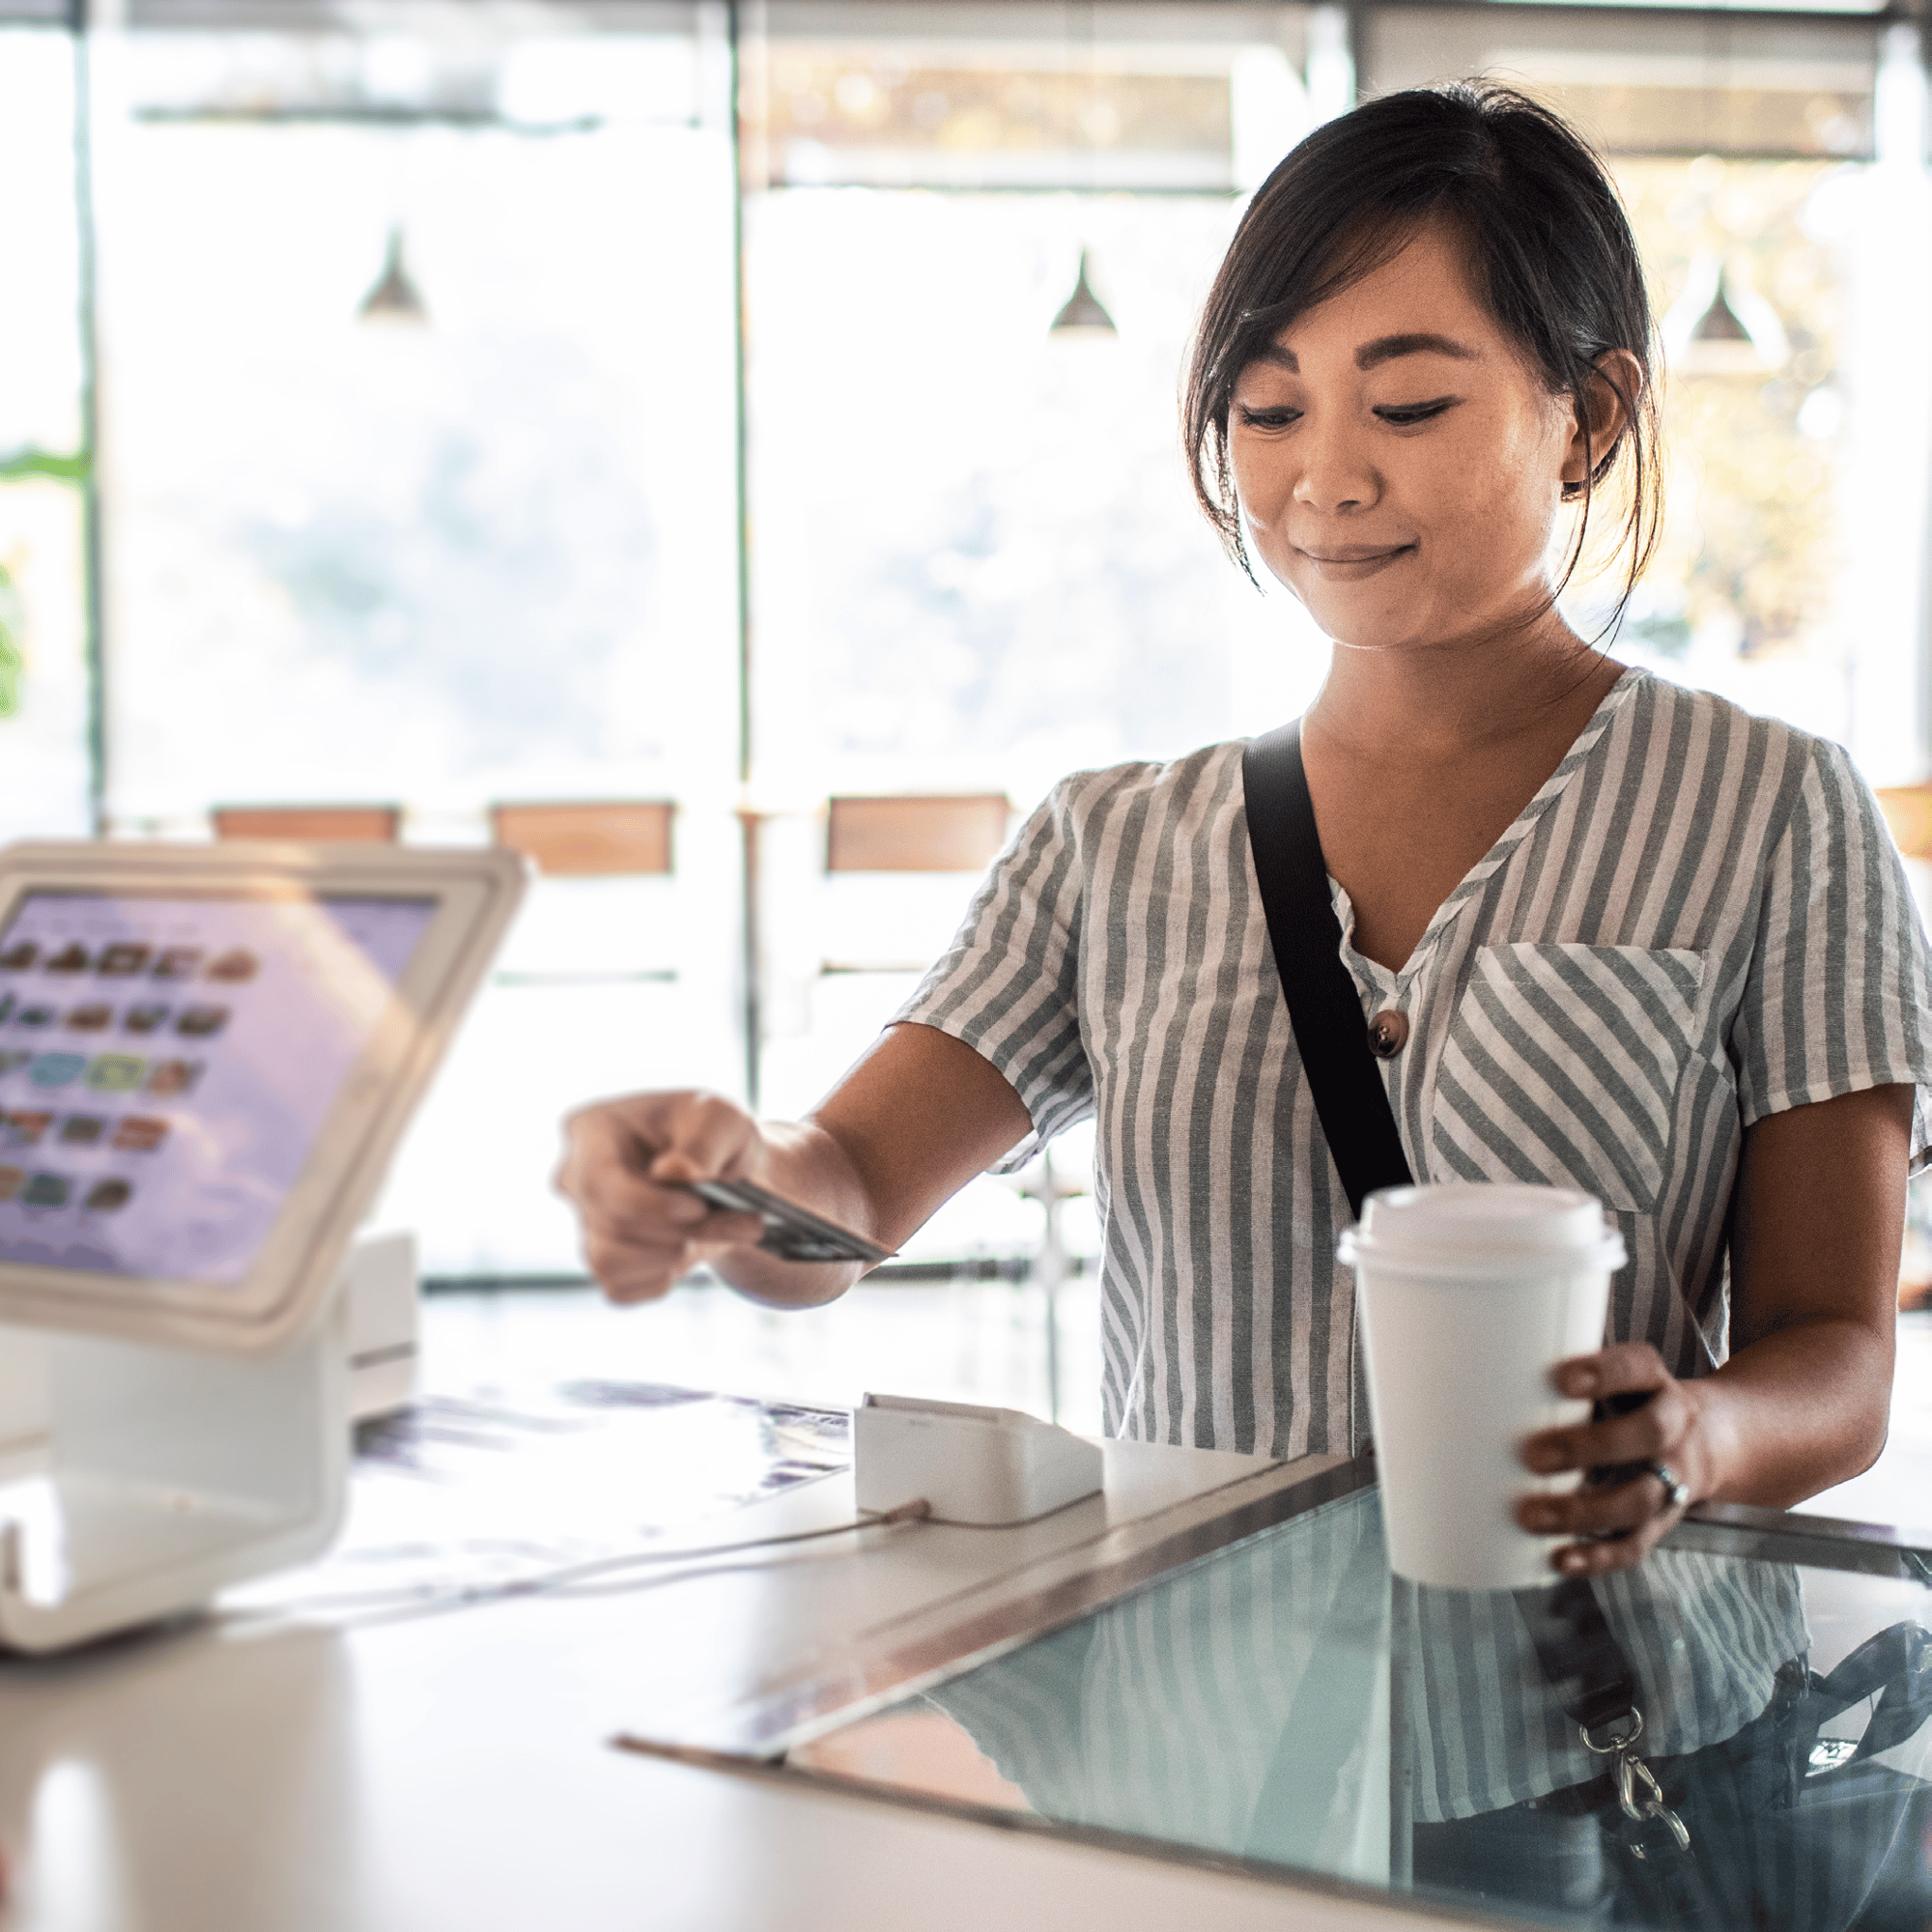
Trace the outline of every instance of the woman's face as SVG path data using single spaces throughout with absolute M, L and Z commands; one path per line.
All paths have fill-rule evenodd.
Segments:
M 1478 638 L 1548 606 L 1548 555 L 1564 478 L 1581 479 L 1584 456 L 1570 397 L 1551 395 L 1468 288 L 1458 241 L 1441 226 L 1427 226 L 1377 270 L 1296 319 L 1236 380 L 1230 418 L 1231 454 L 1245 530 L 1253 550 L 1338 642 L 1372 649 L 1406 649 Z

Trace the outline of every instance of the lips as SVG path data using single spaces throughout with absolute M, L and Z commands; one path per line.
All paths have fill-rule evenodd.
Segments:
M 1396 545 L 1335 545 L 1313 549 L 1303 546 L 1294 546 L 1300 555 L 1324 580 L 1342 582 L 1357 581 L 1372 576 L 1413 554 L 1415 547 L 1412 543 Z

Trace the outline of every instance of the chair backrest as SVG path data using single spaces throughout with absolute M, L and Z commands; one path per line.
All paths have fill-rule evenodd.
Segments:
M 1011 809 L 1006 794 L 968 794 L 833 797 L 829 802 L 826 869 L 830 872 L 880 871 L 970 872 L 981 871 L 1005 844 Z
M 1932 858 L 1932 782 L 1914 785 L 1879 788 L 1877 795 L 1883 812 L 1902 855 L 1911 859 L 1922 860 Z
M 531 858 L 543 873 L 557 876 L 602 876 L 672 873 L 672 804 L 666 801 L 502 804 L 491 808 L 495 842 Z
M 401 809 L 391 806 L 289 806 L 285 807 L 216 807 L 211 813 L 217 839 L 394 843 L 399 836 Z

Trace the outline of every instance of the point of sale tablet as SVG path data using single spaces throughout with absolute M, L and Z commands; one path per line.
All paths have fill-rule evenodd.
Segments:
M 17 845 L 0 852 L 0 1321 L 233 1351 L 271 1349 L 299 1329 L 320 1301 L 418 1097 L 522 895 L 522 863 L 506 851 L 300 845 L 107 843 Z

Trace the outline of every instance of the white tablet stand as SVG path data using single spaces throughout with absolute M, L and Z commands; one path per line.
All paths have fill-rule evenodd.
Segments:
M 315 1556 L 333 1539 L 343 1512 L 351 1433 L 345 1295 L 339 1284 L 308 1328 L 291 1345 L 269 1356 L 232 1356 L 68 1334 L 48 1338 L 49 1471 L 18 1486 L 19 1510 L 0 1522 L 0 1647 L 40 1653 L 207 1605 L 220 1589 Z
M 522 894 L 522 864 L 506 852 L 310 846 L 20 846 L 0 853 L 0 931 L 32 894 L 191 902 L 358 895 L 434 904 L 435 911 L 365 1048 L 348 1070 L 301 1173 L 246 1279 L 217 1288 L 0 1262 L 0 1322 L 41 1331 L 47 1361 L 45 1466 L 0 1486 L 0 1651 L 46 1652 L 207 1605 L 220 1589 L 315 1556 L 334 1538 L 344 1508 L 351 1441 L 351 1371 L 343 1255 L 407 1122 Z

